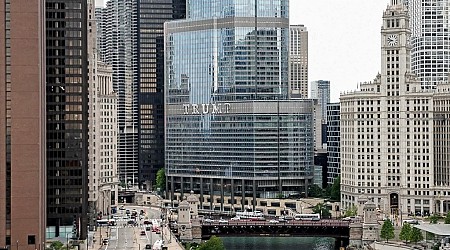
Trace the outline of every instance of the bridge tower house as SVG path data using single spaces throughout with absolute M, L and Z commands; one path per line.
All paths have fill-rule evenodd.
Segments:
M 183 201 L 179 203 L 178 210 L 178 223 L 177 221 L 179 231 L 180 239 L 180 240 L 185 241 L 191 242 L 193 240 L 192 233 L 192 228 L 190 207 L 188 202 L 185 197 L 183 197 Z
M 376 205 L 370 198 L 365 204 L 363 210 L 364 210 L 363 225 L 363 233 L 362 237 L 363 245 L 367 245 L 373 243 L 374 241 L 378 240 L 378 231 L 379 225 L 377 220 L 377 216 Z

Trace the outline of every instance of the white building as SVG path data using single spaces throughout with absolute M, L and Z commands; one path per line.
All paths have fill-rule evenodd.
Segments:
M 295 98 L 308 98 L 308 33 L 307 28 L 303 25 L 290 25 L 290 53 L 289 58 L 290 62 L 290 66 L 289 70 L 290 74 L 290 84 L 291 96 Z
M 411 65 L 412 71 L 417 75 L 424 87 L 432 87 L 441 82 L 446 82 L 450 71 L 450 25 L 449 21 L 450 15 L 450 0 L 404 0 L 405 4 L 409 8 L 411 33 L 411 42 L 412 46 L 411 57 Z
M 406 8 L 395 0 L 391 0 L 391 4 L 383 14 L 383 24 L 381 32 L 382 45 L 381 50 L 382 54 L 381 73 L 371 82 L 362 83 L 358 91 L 341 94 L 341 197 L 343 211 L 357 204 L 361 192 L 373 198 L 376 206 L 387 214 L 398 215 L 400 210 L 404 213 L 420 213 L 424 214 L 436 212 L 440 213 L 448 211 L 447 203 L 441 202 L 448 193 L 448 187 L 441 188 L 449 183 L 448 144 L 448 121 L 439 122 L 435 120 L 436 111 L 440 110 L 442 117 L 449 117 L 449 85 L 440 85 L 434 90 L 422 90 L 419 78 L 410 72 L 410 46 L 407 41 L 410 34 L 408 13 Z
M 116 205 L 118 201 L 118 179 L 117 156 L 117 95 L 113 89 L 112 78 L 112 68 L 99 61 L 98 56 L 96 33 L 95 6 L 94 1 L 88 1 L 89 6 L 88 10 L 89 14 L 88 20 L 89 30 L 88 45 L 89 67 L 89 172 L 88 176 L 89 182 L 89 197 L 90 213 L 100 213 L 104 215 L 110 214 L 112 206 Z

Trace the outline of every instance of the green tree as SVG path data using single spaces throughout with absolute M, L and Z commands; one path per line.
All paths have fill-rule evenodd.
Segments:
M 405 241 L 405 243 L 409 243 L 408 242 L 410 238 L 411 231 L 412 229 L 410 224 L 408 223 L 404 223 L 400 233 L 399 235 L 399 239 L 403 241 Z
M 423 240 L 423 236 L 420 230 L 421 229 L 419 229 L 415 227 L 413 227 L 410 234 L 410 240 L 411 242 L 416 243 Z
M 64 246 L 64 244 L 62 242 L 58 241 L 54 241 L 54 243 L 53 241 L 47 249 L 50 250 L 62 250 Z
M 156 187 L 159 188 L 160 191 L 163 191 L 165 188 L 166 181 L 165 172 L 164 168 L 162 168 L 158 170 L 156 177 Z
M 388 219 L 389 220 L 385 220 L 383 224 L 381 229 L 380 236 L 381 238 L 386 240 L 388 242 L 389 239 L 393 239 L 395 236 L 394 232 L 394 228 L 392 222 Z
M 315 184 L 311 186 L 310 186 L 308 190 L 308 196 L 311 197 L 319 198 L 323 196 L 323 189 L 321 188 L 316 184 Z
M 321 214 L 320 215 L 320 217 L 323 218 L 329 218 L 331 217 L 331 213 L 326 205 L 322 203 L 317 203 L 312 209 L 313 213 Z
M 331 188 L 331 199 L 336 201 L 340 201 L 340 176 L 338 176 L 335 180 Z
M 450 224 L 450 210 L 446 215 L 444 222 L 446 224 Z
M 434 214 L 430 216 L 429 215 L 430 224 L 437 224 L 439 218 L 440 217 L 435 214 Z
M 223 242 L 219 237 L 213 236 L 209 239 L 209 240 L 202 244 L 201 244 L 200 248 L 197 249 L 201 250 L 225 250 L 225 248 Z
M 344 217 L 355 216 L 357 215 L 357 208 L 354 204 L 352 207 L 346 210 L 345 209 Z

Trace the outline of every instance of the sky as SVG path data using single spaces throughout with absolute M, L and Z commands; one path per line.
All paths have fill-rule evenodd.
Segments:
M 290 24 L 302 24 L 306 26 L 308 31 L 309 60 L 308 64 L 309 70 L 309 82 L 316 80 L 329 80 L 331 87 L 331 102 L 337 102 L 342 91 L 355 90 L 359 82 L 372 81 L 380 70 L 381 66 L 381 42 L 380 33 L 382 21 L 382 14 L 390 0 L 290 0 Z M 103 6 L 107 0 L 96 0 L 96 6 Z
M 382 15 L 390 0 L 290 0 L 290 24 L 304 24 L 308 31 L 308 57 L 309 82 L 317 80 L 330 80 L 331 102 L 338 102 L 340 93 L 349 90 L 356 90 L 358 83 L 373 80 L 381 69 L 381 39 L 380 35 L 382 22 Z

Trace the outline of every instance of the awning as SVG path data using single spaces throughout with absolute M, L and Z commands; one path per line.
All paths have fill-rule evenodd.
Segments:
M 450 236 L 450 224 L 418 224 L 420 225 L 415 225 L 413 226 L 421 230 L 432 233 L 436 235 L 445 236 Z

